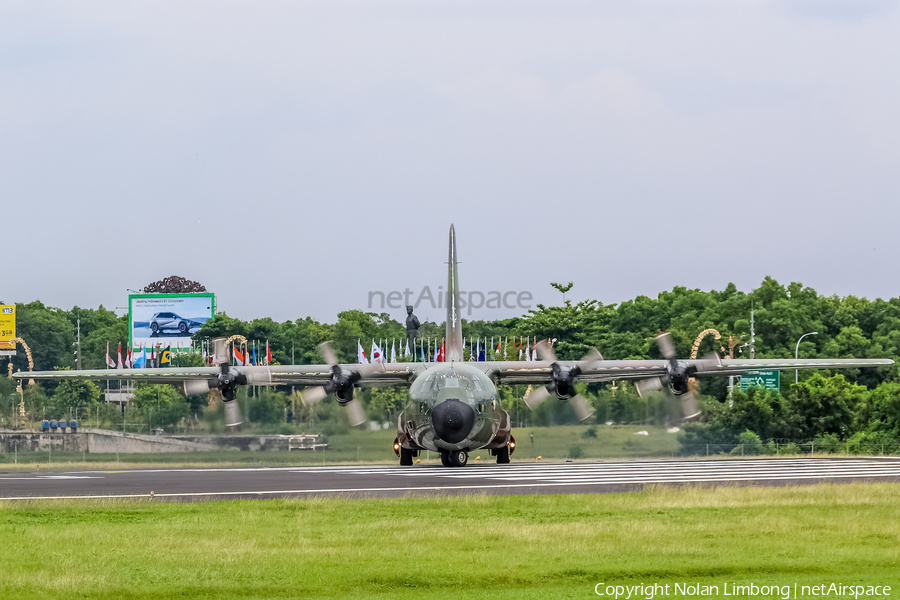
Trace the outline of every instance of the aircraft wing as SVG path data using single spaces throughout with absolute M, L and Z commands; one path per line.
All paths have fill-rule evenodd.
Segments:
M 717 375 L 739 375 L 744 372 L 754 370 L 770 370 L 839 369 L 890 366 L 895 362 L 890 359 L 723 359 L 710 366 L 709 361 L 683 361 L 689 364 L 696 363 L 700 368 L 696 375 L 700 376 Z
M 220 371 L 218 367 L 192 367 L 190 368 L 163 368 L 129 369 L 67 370 L 31 372 L 19 372 L 12 374 L 15 379 L 35 379 L 56 380 L 70 379 L 111 380 L 144 381 L 152 383 L 177 383 L 196 380 L 215 379 Z
M 355 385 L 361 387 L 384 387 L 409 385 L 419 373 L 425 370 L 424 363 L 390 363 L 382 365 L 369 365 L 349 364 L 337 365 L 344 371 L 357 371 L 362 375 Z M 253 376 L 253 384 L 260 385 L 256 382 L 258 377 L 267 377 L 270 385 L 322 386 L 330 380 L 332 372 L 330 365 L 303 365 L 285 366 L 279 365 L 268 367 L 243 367 L 243 369 L 259 369 L 265 371 Z
M 746 371 L 757 370 L 834 369 L 888 366 L 895 362 L 889 359 L 723 359 L 716 362 L 708 359 L 678 360 L 688 366 L 698 367 L 695 376 L 726 375 L 740 375 Z M 624 380 L 632 380 L 666 376 L 668 360 L 599 360 L 587 365 L 581 365 L 582 372 L 578 377 L 579 381 L 591 383 Z M 469 363 L 481 367 L 499 383 L 512 384 L 545 384 L 551 382 L 551 363 L 547 361 L 524 362 L 520 361 Z M 577 365 L 577 361 L 559 361 L 559 365 L 566 369 L 571 369 Z
M 588 369 L 584 369 L 578 380 L 586 382 L 601 382 L 628 379 L 637 379 L 662 376 L 666 373 L 667 360 L 630 360 L 628 361 L 597 361 Z M 551 381 L 551 363 L 547 361 L 524 362 L 520 361 L 503 361 L 499 362 L 469 363 L 479 367 L 484 365 L 486 373 L 492 376 L 498 383 L 511 384 L 544 384 Z M 570 369 L 577 365 L 576 361 L 559 361 L 559 365 L 566 369 Z
M 170 368 L 75 370 L 43 371 L 39 372 L 18 372 L 13 375 L 18 379 L 44 379 L 51 380 L 74 379 L 131 381 L 137 382 L 178 384 L 188 381 L 215 381 L 220 373 L 220 367 L 172 367 Z M 332 373 L 330 365 L 275 365 L 271 366 L 231 366 L 230 370 L 234 375 L 243 374 L 247 376 L 248 385 L 284 385 L 321 386 L 329 381 Z M 364 387 L 407 386 L 419 371 L 424 370 L 421 363 L 394 363 L 384 365 L 384 369 L 369 365 L 356 385 Z M 361 365 L 339 365 L 343 370 L 350 371 L 359 370 Z

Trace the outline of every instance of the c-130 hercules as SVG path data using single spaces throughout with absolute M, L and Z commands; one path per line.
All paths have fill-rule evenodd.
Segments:
M 373 364 L 340 364 L 328 342 L 319 346 L 325 365 L 231 366 L 224 338 L 214 340 L 218 367 L 129 369 L 116 371 L 112 379 L 182 384 L 187 395 L 219 389 L 225 401 L 226 425 L 235 426 L 242 422 L 236 398 L 239 385 L 300 385 L 312 388 L 301 394 L 305 404 L 316 403 L 331 393 L 348 409 L 351 425 L 361 425 L 367 420 L 359 401 L 354 399 L 355 387 L 409 386 L 409 400 L 398 418 L 394 449 L 403 465 L 411 465 L 420 451 L 429 450 L 440 454 L 443 466 L 465 467 L 470 451 L 487 448 L 500 464 L 508 463 L 515 447 L 508 414 L 502 407 L 497 390 L 497 384 L 529 384 L 538 386 L 524 401 L 532 409 L 553 395 L 561 402 L 571 402 L 581 421 L 593 414 L 588 401 L 575 391 L 575 382 L 604 382 L 616 380 L 634 380 L 640 392 L 667 385 L 672 393 L 681 397 L 685 419 L 698 416 L 697 402 L 688 388 L 688 377 L 716 375 L 736 375 L 751 368 L 768 370 L 873 367 L 893 364 L 891 359 L 820 359 L 788 360 L 707 358 L 687 360 L 677 359 L 667 333 L 656 338 L 665 360 L 604 360 L 596 349 L 579 361 L 559 361 L 545 341 L 537 346 L 541 361 L 532 362 L 508 361 L 464 362 L 455 230 L 451 224 L 449 240 L 448 297 L 444 362 Z M 110 379 L 112 374 L 107 370 L 15 373 L 19 379 Z

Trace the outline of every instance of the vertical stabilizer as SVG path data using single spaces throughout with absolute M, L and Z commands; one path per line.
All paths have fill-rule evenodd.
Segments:
M 445 361 L 463 361 L 463 342 L 461 324 L 460 297 L 458 279 L 456 238 L 454 227 L 451 223 L 449 239 L 449 250 L 448 273 L 446 332 L 445 347 Z

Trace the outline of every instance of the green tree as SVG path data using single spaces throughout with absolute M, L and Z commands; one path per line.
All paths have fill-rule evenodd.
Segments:
M 792 386 L 788 408 L 792 420 L 793 438 L 810 439 L 826 434 L 836 434 L 842 439 L 851 436 L 855 429 L 855 416 L 857 409 L 866 403 L 868 392 L 865 387 L 847 382 L 842 374 L 827 378 L 816 374 L 805 381 Z
M 139 384 L 135 387 L 134 396 L 129 404 L 129 409 L 136 409 L 144 421 L 148 424 L 148 428 L 154 428 L 158 427 L 171 428 L 175 427 L 181 420 L 189 415 L 189 407 L 183 395 L 172 386 L 164 384 L 157 385 Z M 130 423 L 133 417 L 128 417 Z
M 100 388 L 92 381 L 81 379 L 64 379 L 59 384 L 53 396 L 53 405 L 58 410 L 64 410 L 73 415 L 75 410 L 89 409 L 96 405 L 99 400 L 101 393 Z

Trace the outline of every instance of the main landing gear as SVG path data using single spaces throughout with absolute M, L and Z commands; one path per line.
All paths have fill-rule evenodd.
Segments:
M 466 465 L 468 460 L 468 452 L 464 450 L 448 451 L 442 451 L 440 453 L 442 465 L 446 467 L 462 467 Z
M 393 445 L 393 449 L 395 453 L 400 459 L 400 466 L 412 466 L 414 457 L 418 456 L 418 451 L 403 448 L 398 438 L 395 438 Z

